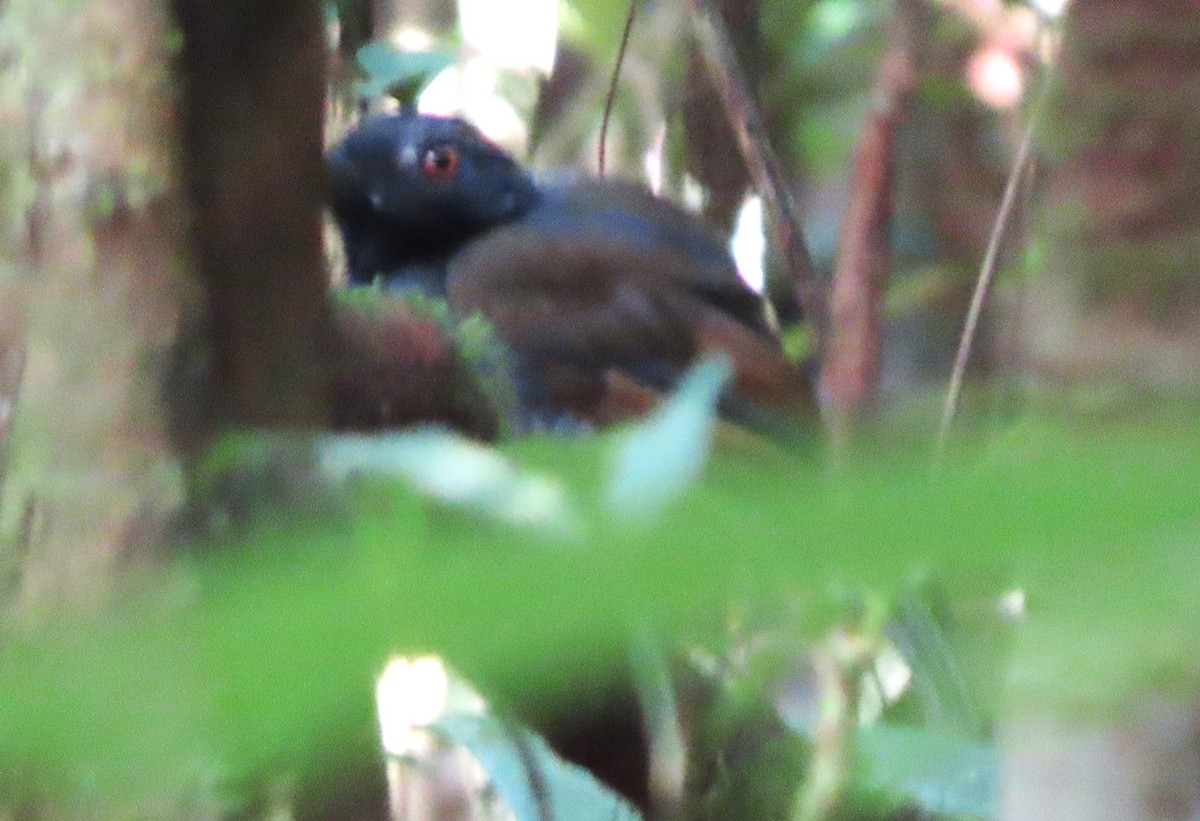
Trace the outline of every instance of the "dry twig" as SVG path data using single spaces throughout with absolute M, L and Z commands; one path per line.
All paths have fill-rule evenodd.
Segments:
M 693 29 L 699 52 L 725 109 L 727 117 L 756 190 L 762 195 L 770 215 L 776 241 L 783 253 L 800 305 L 816 330 L 819 352 L 827 319 L 823 286 L 817 279 L 803 233 L 803 222 L 786 181 L 780 162 L 767 143 L 765 129 L 744 77 L 726 26 L 712 0 L 691 0 Z
M 957 351 L 940 422 L 933 461 L 934 471 L 941 467 L 953 422 L 959 407 L 966 370 L 986 296 L 994 276 L 1001 243 L 1007 229 L 1023 175 L 1030 162 L 1030 153 L 1036 128 L 1049 93 L 1050 83 L 1044 79 L 1041 92 L 1030 113 L 1029 120 L 1012 165 L 968 311 Z

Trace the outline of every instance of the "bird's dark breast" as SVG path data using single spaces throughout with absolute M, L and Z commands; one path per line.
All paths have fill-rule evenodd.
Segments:
M 420 290 L 433 295 L 444 295 L 447 262 L 469 239 L 479 233 L 478 229 L 450 219 L 432 220 L 420 223 L 404 222 L 379 216 L 365 210 L 347 218 L 339 217 L 347 262 L 348 279 L 353 284 L 370 284 L 378 280 L 390 286 Z

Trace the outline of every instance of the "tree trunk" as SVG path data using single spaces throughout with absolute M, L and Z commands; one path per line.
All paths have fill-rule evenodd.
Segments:
M 170 449 L 158 390 L 177 326 L 195 302 L 180 256 L 180 213 L 173 178 L 172 96 L 168 68 L 168 24 L 161 5 L 150 0 L 88 0 L 75 5 L 15 0 L 3 6 L 5 68 L 0 77 L 7 106 L 2 163 L 6 194 L 1 272 L 4 308 L 0 320 L 7 364 L 21 361 L 19 402 L 13 407 L 4 494 L 5 534 L 15 549 L 4 553 L 9 611 L 33 618 L 63 607 L 82 608 L 103 599 L 117 562 L 156 540 L 181 496 L 181 471 Z M 15 396 L 16 369 L 7 368 L 8 398 Z
M 332 391 L 332 349 L 325 265 L 321 242 L 324 177 L 322 133 L 326 49 L 320 5 L 313 0 L 174 0 L 173 7 L 184 38 L 180 64 L 185 104 L 181 119 L 184 166 L 194 225 L 192 241 L 196 264 L 209 296 L 208 325 L 216 402 L 223 421 L 245 426 L 318 428 L 327 425 Z

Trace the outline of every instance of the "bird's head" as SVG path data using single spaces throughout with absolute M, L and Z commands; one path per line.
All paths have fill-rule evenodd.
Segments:
M 363 218 L 415 238 L 426 237 L 432 242 L 459 241 L 520 216 L 533 204 L 537 193 L 530 175 L 516 160 L 463 120 L 410 113 L 368 117 L 328 155 L 332 206 L 340 222 L 350 217 Z

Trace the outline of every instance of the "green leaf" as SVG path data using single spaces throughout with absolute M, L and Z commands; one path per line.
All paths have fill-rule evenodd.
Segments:
M 523 727 L 485 715 L 459 713 L 445 716 L 432 726 L 470 751 L 479 762 L 518 821 L 541 821 L 548 815 L 541 807 L 549 807 L 549 816 L 559 821 L 638 821 L 640 814 L 616 793 L 600 783 L 585 770 L 558 757 L 541 738 Z
M 654 517 L 669 503 L 683 495 L 696 481 L 708 457 L 720 394 L 732 377 L 732 364 L 726 357 L 713 357 L 695 365 L 684 375 L 676 391 L 649 418 L 618 436 L 614 444 L 613 463 L 607 494 L 608 505 L 616 514 L 644 521 Z
M 383 42 L 371 42 L 359 49 L 356 55 L 357 62 L 368 78 L 361 84 L 360 95 L 365 98 L 387 95 L 395 98 L 403 105 L 414 105 L 421 90 L 439 73 L 455 62 L 453 55 L 441 51 L 419 52 L 405 52 Z
M 455 433 L 435 428 L 419 428 L 399 433 L 368 436 L 354 435 L 332 435 L 318 439 L 318 455 L 324 474 L 343 481 L 354 476 L 381 476 L 405 480 L 420 494 L 438 503 L 480 514 L 497 521 L 530 528 L 560 536 L 576 535 L 578 522 L 562 483 L 552 477 L 526 472 L 496 450 Z
M 856 740 L 861 776 L 868 786 L 883 788 L 914 798 L 926 811 L 940 814 L 990 819 L 997 817 L 1001 770 L 1001 756 L 995 746 L 955 736 L 916 729 L 878 725 L 861 731 Z
M 926 708 L 927 721 L 949 727 L 958 732 L 973 737 L 978 737 L 984 732 L 984 721 L 969 685 L 967 672 L 951 646 L 949 638 L 925 599 L 914 592 L 901 597 L 896 612 L 885 629 L 912 670 L 912 684 Z
M 948 463 L 940 477 L 928 477 L 925 449 L 895 447 L 858 456 L 836 475 L 773 457 L 715 451 L 703 477 L 645 531 L 598 527 L 584 509 L 587 540 L 570 550 L 530 550 L 526 530 L 481 540 L 479 528 L 437 528 L 442 512 L 419 503 L 407 482 L 383 504 L 359 505 L 351 521 L 322 520 L 230 536 L 221 554 L 182 559 L 154 574 L 132 574 L 108 611 L 78 622 L 53 620 L 0 624 L 0 788 L 42 786 L 87 818 L 86 801 L 151 802 L 212 784 L 215 778 L 278 774 L 313 748 L 327 749 L 348 715 L 370 715 L 371 678 L 394 652 L 440 652 L 473 680 L 507 688 L 510 696 L 544 704 L 546 682 L 595 675 L 635 615 L 667 639 L 710 621 L 738 597 L 767 602 L 786 594 L 797 610 L 795 646 L 827 628 L 845 612 L 830 590 L 898 590 L 920 572 L 935 569 L 952 590 L 999 573 L 1028 597 L 1011 659 L 1004 671 L 1005 707 L 1033 717 L 1055 715 L 1112 725 L 1140 698 L 1195 694 L 1200 666 L 1194 647 L 1199 624 L 1200 432 L 1191 405 L 1177 414 L 1122 425 L 1028 420 L 1006 439 L 977 442 L 971 461 Z M 922 796 L 921 801 L 984 815 L 995 781 L 990 747 L 926 731 L 865 730 L 859 753 L 871 781 Z M 522 464 L 581 482 L 606 441 L 543 438 L 510 445 Z

